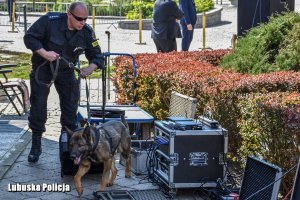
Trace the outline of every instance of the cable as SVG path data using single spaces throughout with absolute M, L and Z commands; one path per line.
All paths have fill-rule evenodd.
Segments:
M 260 13 L 261 11 L 261 0 L 257 0 L 256 6 L 253 18 L 252 23 L 252 27 L 254 27 L 255 17 L 256 19 L 256 13 L 258 8 L 258 4 L 260 4 Z M 260 14 L 260 21 L 261 19 L 261 12 Z
M 297 165 L 296 163 L 293 167 L 286 172 L 280 177 L 274 181 L 272 182 L 268 185 L 254 193 L 245 199 L 246 200 L 248 200 L 259 193 L 271 186 L 275 183 L 280 180 L 286 175 L 292 171 L 293 169 L 297 167 Z

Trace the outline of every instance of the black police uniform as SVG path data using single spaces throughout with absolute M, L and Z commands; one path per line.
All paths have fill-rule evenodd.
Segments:
M 45 59 L 35 52 L 37 50 L 43 48 L 48 51 L 54 51 L 67 60 L 76 64 L 77 57 L 73 52 L 76 47 L 80 47 L 84 49 L 86 58 L 88 59 L 89 63 L 93 63 L 100 67 L 104 67 L 104 59 L 92 28 L 88 25 L 86 23 L 82 30 L 74 31 L 67 30 L 67 13 L 49 13 L 41 17 L 30 27 L 24 37 L 24 42 L 27 48 L 33 50 L 32 63 L 32 70 L 30 75 L 31 95 L 30 97 L 31 107 L 29 119 L 29 126 L 32 130 L 34 132 L 40 133 L 45 132 L 45 125 L 47 118 L 47 100 L 50 88 L 43 85 L 38 84 L 35 75 L 38 66 L 45 62 Z M 59 69 L 54 84 L 59 95 L 60 100 L 61 116 L 60 120 L 62 127 L 66 126 L 72 130 L 76 129 L 76 115 L 78 106 L 79 92 L 78 82 L 72 69 L 68 67 L 66 63 L 61 60 L 59 65 Z M 45 65 L 39 68 L 38 78 L 40 82 L 49 83 L 53 76 L 48 61 Z M 55 67 L 55 62 L 53 64 Z

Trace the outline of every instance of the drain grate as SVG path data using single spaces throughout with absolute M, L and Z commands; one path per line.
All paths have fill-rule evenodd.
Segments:
M 133 190 L 129 191 L 125 190 L 116 190 L 100 192 L 98 191 L 93 193 L 94 196 L 96 200 L 167 200 L 166 195 L 161 191 L 157 189 L 152 189 L 154 190 Z
M 136 200 L 167 200 L 166 195 L 161 191 L 157 189 L 152 189 L 154 190 L 137 190 L 129 191 L 135 199 Z

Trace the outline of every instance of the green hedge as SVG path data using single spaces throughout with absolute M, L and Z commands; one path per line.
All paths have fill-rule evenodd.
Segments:
M 145 19 L 152 18 L 153 8 L 155 0 L 144 0 L 142 1 L 132 1 L 131 3 L 131 7 L 127 13 L 126 16 L 127 19 L 137 19 L 139 18 L 139 14 L 140 8 L 142 9 L 143 19 Z M 195 0 L 195 4 L 197 13 L 201 13 L 201 12 L 209 10 L 213 8 L 214 8 L 214 4 L 213 0 Z M 178 0 L 176 1 L 178 5 Z
M 270 162 L 277 165 L 286 170 L 287 170 L 297 163 L 300 153 L 300 102 L 299 93 L 294 93 L 284 92 L 286 93 L 277 92 L 275 93 L 263 93 L 259 94 L 255 93 L 241 96 L 238 106 L 241 113 L 241 117 L 238 123 L 242 140 L 242 144 L 238 152 L 241 158 L 245 159 L 247 155 L 252 155 L 266 159 Z M 292 182 L 294 174 L 292 173 L 283 179 L 281 186 L 281 190 L 287 192 L 293 187 L 293 182 Z
M 299 71 L 300 39 L 300 13 L 289 12 L 281 15 L 272 16 L 269 23 L 264 23 L 257 27 L 251 29 L 245 36 L 238 40 L 237 46 L 233 53 L 224 57 L 220 65 L 228 68 L 232 68 L 239 72 L 257 74 L 285 70 L 292 70 Z

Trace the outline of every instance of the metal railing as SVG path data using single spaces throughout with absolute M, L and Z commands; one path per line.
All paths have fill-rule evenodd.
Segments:
M 221 5 L 226 4 L 230 4 L 230 1 L 228 0 L 214 0 L 215 4 Z
M 38 2 L 32 3 L 34 2 L 17 1 L 16 4 L 16 12 L 23 12 L 23 8 L 25 4 L 28 14 L 33 13 L 37 13 L 56 12 L 67 12 L 71 3 L 66 3 L 44 2 Z M 120 4 L 114 3 L 101 3 L 103 4 L 87 5 L 87 6 L 89 13 L 89 15 L 92 15 L 92 11 L 94 7 L 95 9 L 95 16 L 125 16 L 125 13 L 126 9 L 129 5 L 129 3 L 118 3 Z M 0 12 L 7 12 L 7 6 L 6 2 L 0 2 Z

